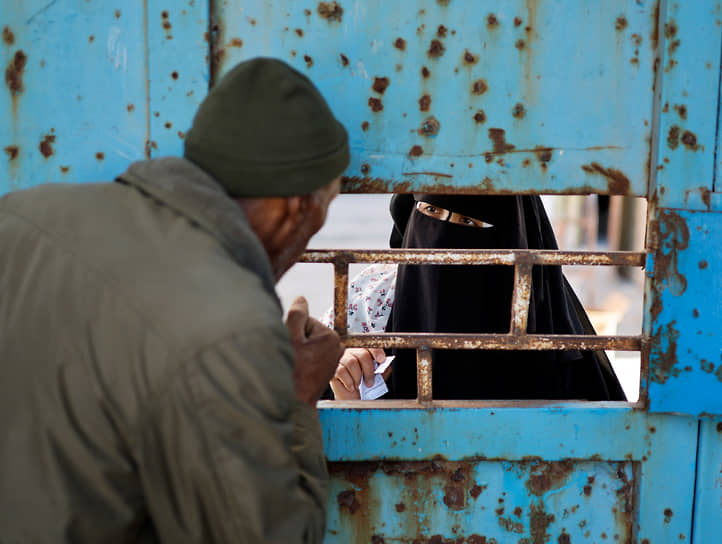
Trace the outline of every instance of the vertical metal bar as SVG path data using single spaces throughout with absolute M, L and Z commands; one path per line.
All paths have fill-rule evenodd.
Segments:
M 334 329 L 338 334 L 343 336 L 347 334 L 347 311 L 348 277 L 348 271 L 349 263 L 344 261 L 336 261 L 334 264 Z
M 515 269 L 514 289 L 512 303 L 512 312 L 510 328 L 510 333 L 516 336 L 525 335 L 527 330 L 529 303 L 530 299 L 532 282 L 532 265 L 528 263 L 516 263 Z
M 432 401 L 432 360 L 431 349 L 426 346 L 422 346 L 417 349 L 417 401 L 422 403 Z

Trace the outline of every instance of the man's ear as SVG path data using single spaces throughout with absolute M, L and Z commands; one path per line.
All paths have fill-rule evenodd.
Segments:
M 295 196 L 279 199 L 281 204 L 276 209 L 276 213 L 274 218 L 275 228 L 269 235 L 267 247 L 277 250 L 283 247 L 298 229 L 305 219 L 309 206 L 309 195 L 304 195 L 300 196 Z

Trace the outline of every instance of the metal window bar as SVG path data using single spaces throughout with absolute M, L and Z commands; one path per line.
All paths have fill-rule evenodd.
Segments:
M 608 349 L 620 351 L 642 351 L 645 344 L 643 336 L 551 335 L 527 334 L 528 313 L 532 281 L 533 265 L 580 265 L 644 267 L 646 254 L 642 252 L 599 252 L 544 250 L 485 250 L 407 249 L 403 250 L 307 250 L 299 261 L 306 263 L 332 263 L 334 267 L 334 328 L 346 345 L 356 347 L 415 348 L 417 355 L 417 403 L 428 403 L 432 401 L 432 364 L 431 349 L 544 350 L 593 350 Z M 505 334 L 376 333 L 347 334 L 347 317 L 349 264 L 372 263 L 467 265 L 506 265 L 515 267 L 514 291 L 512 301 L 510 331 Z

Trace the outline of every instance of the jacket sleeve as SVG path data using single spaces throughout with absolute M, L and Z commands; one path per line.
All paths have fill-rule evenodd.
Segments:
M 139 442 L 142 483 L 149 513 L 160 541 L 170 543 L 198 542 L 321 543 L 324 537 L 327 477 L 320 424 L 315 409 L 295 399 L 292 377 L 293 355 L 284 331 L 253 331 L 226 339 L 202 350 L 186 360 L 164 391 L 151 400 L 153 407 L 141 427 Z

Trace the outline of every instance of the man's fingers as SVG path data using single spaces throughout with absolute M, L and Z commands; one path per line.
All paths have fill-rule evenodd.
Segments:
M 306 335 L 306 328 L 309 317 L 308 303 L 304 297 L 297 297 L 293 302 L 289 308 L 288 315 L 286 321 L 286 325 L 293 339 L 297 339 Z

